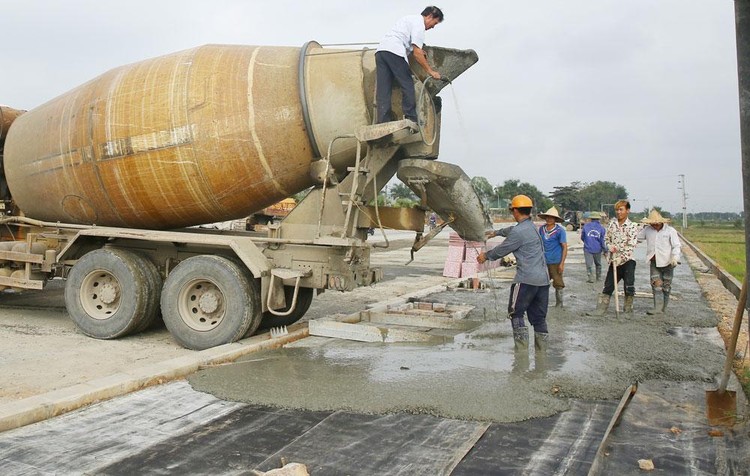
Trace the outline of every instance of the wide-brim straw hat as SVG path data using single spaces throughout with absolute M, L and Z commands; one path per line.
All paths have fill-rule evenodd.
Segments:
M 553 206 L 545 212 L 543 213 L 539 213 L 538 216 L 539 217 L 543 219 L 550 217 L 554 218 L 557 222 L 561 222 L 565 221 L 559 216 L 559 213 L 557 209 Z
M 662 216 L 656 209 L 652 209 L 647 218 L 642 218 L 641 223 L 645 224 L 649 224 L 670 223 L 671 220 Z

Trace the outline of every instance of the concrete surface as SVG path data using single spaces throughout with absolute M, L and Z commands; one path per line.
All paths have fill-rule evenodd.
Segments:
M 548 353 L 534 353 L 533 344 L 527 353 L 514 353 L 510 325 L 505 316 L 510 283 L 500 278 L 510 272 L 500 269 L 497 279 L 490 279 L 491 289 L 479 291 L 446 290 L 428 295 L 422 300 L 476 306 L 466 317 L 481 324 L 473 330 L 455 333 L 451 341 L 441 344 L 404 343 L 400 344 L 355 343 L 340 339 L 310 338 L 288 345 L 282 350 L 242 358 L 235 364 L 204 370 L 188 377 L 195 388 L 227 399 L 256 404 L 313 410 L 342 409 L 366 413 L 416 412 L 451 418 L 485 421 L 510 422 L 553 415 L 570 407 L 570 399 L 587 400 L 618 399 L 626 387 L 635 381 L 656 380 L 701 382 L 710 387 L 724 362 L 724 349 L 700 335 L 715 333 L 717 318 L 701 295 L 700 289 L 686 263 L 676 268 L 671 307 L 667 316 L 648 316 L 644 313 L 653 306 L 650 298 L 637 298 L 633 315 L 622 314 L 616 320 L 612 303 L 609 315 L 604 318 L 584 317 L 585 312 L 593 309 L 603 283 L 586 284 L 581 250 L 571 235 L 572 248 L 566 272 L 565 308 L 550 308 L 548 318 L 550 333 Z M 641 291 L 648 289 L 648 267 L 644 265 L 645 248 L 637 249 L 636 287 Z
M 236 343 L 199 352 L 181 348 L 163 327 L 117 340 L 95 340 L 79 332 L 65 311 L 62 282 L 54 281 L 42 292 L 0 293 L 0 364 L 4 367 L 0 377 L 0 431 L 54 416 L 81 406 L 186 375 L 203 366 L 224 362 L 263 348 L 273 347 L 304 336 L 306 331 L 298 331 L 287 337 L 270 342 L 268 332 Z M 373 265 L 386 268 L 384 280 L 376 285 L 348 293 L 328 292 L 317 296 L 303 321 L 310 318 L 357 312 L 378 301 L 397 298 L 402 295 L 451 280 L 440 275 L 447 248 L 447 231 L 419 252 L 411 265 L 403 266 L 409 259 L 408 245 L 413 241 L 414 232 L 388 232 L 392 242 L 389 248 L 375 248 L 372 257 Z M 384 243 L 382 236 L 374 236 L 372 241 Z
M 270 415 L 288 414 L 293 422 L 307 415 L 335 415 L 328 434 L 339 435 L 333 443 L 311 429 L 292 440 L 308 442 L 289 454 L 291 440 L 278 443 L 285 447 L 257 456 L 268 465 L 281 454 L 320 455 L 321 443 L 346 459 L 337 462 L 351 474 L 366 474 L 350 452 L 352 440 L 341 438 L 353 423 L 342 409 L 387 416 L 360 417 L 355 427 L 378 421 L 380 426 L 364 426 L 375 435 L 359 452 L 386 443 L 382 430 L 412 423 L 387 419 L 394 412 L 426 418 L 435 429 L 447 421 L 495 421 L 478 442 L 474 436 L 455 443 L 456 452 L 467 452 L 454 474 L 476 474 L 476 468 L 526 472 L 536 470 L 559 473 L 586 471 L 608 418 L 605 413 L 622 394 L 622 389 L 634 380 L 651 382 L 663 392 L 634 399 L 633 423 L 641 434 L 619 433 L 613 441 L 613 467 L 622 474 L 636 473 L 630 468 L 634 456 L 650 456 L 628 451 L 636 441 L 650 441 L 639 452 L 670 456 L 664 468 L 727 475 L 726 468 L 746 468 L 748 432 L 745 426 L 705 440 L 695 434 L 709 430 L 701 421 L 702 390 L 713 388 L 723 360 L 723 351 L 716 343 L 716 316 L 708 307 L 687 264 L 677 269 L 673 310 L 668 316 L 646 317 L 651 300 L 637 298 L 635 314 L 616 321 L 612 312 L 604 319 L 582 317 L 583 311 L 592 309 L 601 284 L 585 284 L 580 251 L 571 235 L 572 249 L 566 271 L 566 309 L 550 311 L 551 345 L 547 356 L 513 353 L 508 322 L 504 317 L 508 286 L 507 270 L 486 282 L 491 288 L 481 291 L 434 288 L 430 295 L 418 299 L 477 306 L 466 318 L 481 322 L 475 330 L 454 333 L 452 340 L 438 345 L 345 343 L 337 339 L 309 338 L 292 343 L 280 351 L 255 353 L 234 364 L 215 365 L 246 351 L 249 343 L 231 344 L 240 348 L 218 350 L 224 356 L 210 361 L 195 352 L 162 364 L 188 373 L 190 366 L 209 366 L 189 379 L 198 392 L 181 383 L 159 386 L 38 424 L 0 434 L 0 469 L 19 474 L 36 474 L 67 467 L 75 474 L 101 469 L 103 474 L 127 474 L 144 463 L 155 472 L 167 475 L 183 465 L 200 446 L 212 456 L 208 468 L 219 468 L 218 473 L 235 472 L 232 461 L 248 457 L 262 442 L 254 431 Z M 187 395 L 183 399 L 202 408 L 202 397 L 219 403 L 202 390 L 242 403 L 223 402 L 227 409 L 198 422 L 192 417 L 196 410 L 180 404 L 168 421 L 189 422 L 192 430 L 167 429 L 156 438 L 140 438 L 124 412 L 130 401 L 134 411 L 147 413 L 142 398 L 155 398 L 150 407 L 157 415 L 175 384 Z M 436 280 L 442 265 L 439 242 L 431 263 L 418 261 L 422 270 L 400 266 L 409 249 L 385 251 L 378 259 L 397 265 L 387 288 L 375 286 L 376 293 L 350 300 L 337 293 L 321 314 L 390 299 L 426 285 L 423 272 Z M 685 417 L 666 415 L 665 408 L 692 414 L 682 436 L 660 437 L 668 428 L 643 426 L 651 412 L 661 412 L 659 422 Z M 123 371 L 96 381 L 92 387 L 125 390 L 129 357 L 118 362 Z M 37 409 L 70 399 L 77 389 L 63 388 L 58 395 L 35 396 Z M 239 447 L 228 446 L 224 430 L 234 424 L 243 436 Z M 641 296 L 648 289 L 645 264 L 639 262 L 636 284 Z M 392 451 L 400 451 L 405 445 L 422 447 L 416 434 L 401 442 L 394 434 Z M 306 410 L 259 411 L 245 401 Z M 136 366 L 135 375 L 144 379 L 161 364 Z M 120 415 L 119 420 L 101 420 L 102 410 Z M 256 412 L 253 420 L 238 420 L 237 413 Z M 333 413 L 308 412 L 315 407 L 332 409 Z M 64 452 L 49 452 L 59 446 Z M 43 326 L 36 332 L 44 337 Z

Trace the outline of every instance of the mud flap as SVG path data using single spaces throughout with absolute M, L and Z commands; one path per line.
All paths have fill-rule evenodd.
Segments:
M 400 161 L 397 173 L 398 178 L 420 197 L 423 205 L 433 210 L 457 232 L 462 239 L 469 241 L 485 241 L 485 231 L 492 227 L 491 223 L 482 203 L 472 186 L 470 178 L 457 165 L 432 160 L 420 159 L 405 159 Z

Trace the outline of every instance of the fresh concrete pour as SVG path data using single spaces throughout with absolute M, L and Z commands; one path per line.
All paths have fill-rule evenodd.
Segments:
M 194 388 L 228 400 L 283 407 L 314 410 L 342 409 L 365 413 L 415 412 L 468 420 L 511 422 L 547 416 L 569 409 L 571 399 L 589 400 L 618 399 L 631 382 L 653 380 L 705 382 L 706 388 L 711 387 L 724 362 L 723 348 L 701 336 L 717 325 L 716 315 L 708 308 L 687 262 L 676 268 L 672 302 L 667 316 L 647 316 L 644 312 L 652 307 L 651 298 L 636 298 L 634 314 L 615 319 L 614 299 L 606 318 L 584 317 L 585 312 L 593 309 L 603 283 L 587 284 L 580 248 L 572 248 L 566 268 L 565 309 L 550 308 L 548 319 L 550 330 L 549 350 L 546 355 L 535 354 L 532 343 L 528 353 L 514 354 L 510 324 L 505 317 L 509 285 L 507 278 L 511 270 L 502 271 L 503 276 L 484 280 L 494 288 L 480 291 L 446 290 L 420 300 L 476 306 L 465 318 L 482 322 L 477 328 L 456 334 L 451 341 L 439 344 L 386 344 L 353 342 L 337 339 L 310 337 L 279 350 L 253 355 L 235 363 L 201 371 L 188 379 Z M 650 294 L 643 248 L 637 249 L 636 287 L 640 295 Z

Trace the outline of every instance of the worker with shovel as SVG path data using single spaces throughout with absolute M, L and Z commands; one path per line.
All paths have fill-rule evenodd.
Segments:
M 668 224 L 670 220 L 663 217 L 656 209 L 652 209 L 648 216 L 640 222 L 648 225 L 639 233 L 639 242 L 645 239 L 647 248 L 647 260 L 650 265 L 650 278 L 654 304 L 653 309 L 647 311 L 648 315 L 662 314 L 666 312 L 669 302 L 674 269 L 680 262 L 681 243 L 675 229 Z
M 617 284 L 621 278 L 625 286 L 625 296 L 624 313 L 632 313 L 635 290 L 634 284 L 636 263 L 632 258 L 637 243 L 640 226 L 629 220 L 630 204 L 628 200 L 620 200 L 615 203 L 615 213 L 616 219 L 609 222 L 606 232 L 605 241 L 610 258 L 610 264 L 605 278 L 604 287 L 598 301 L 596 310 L 588 313 L 586 315 L 601 317 L 606 314 L 613 292 L 616 292 Z
M 515 350 L 520 351 L 527 351 L 529 335 L 524 319 L 526 313 L 529 323 L 534 327 L 535 349 L 542 352 L 547 351 L 548 331 L 546 319 L 549 297 L 549 276 L 544 257 L 543 245 L 535 226 L 530 217 L 534 202 L 526 195 L 516 195 L 512 200 L 509 209 L 518 225 L 491 232 L 487 235 L 507 237 L 501 244 L 477 256 L 477 261 L 481 264 L 488 260 L 498 260 L 511 253 L 515 255 L 517 262 L 517 270 L 511 286 L 508 309 L 508 316 L 512 323 Z

